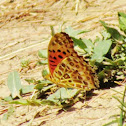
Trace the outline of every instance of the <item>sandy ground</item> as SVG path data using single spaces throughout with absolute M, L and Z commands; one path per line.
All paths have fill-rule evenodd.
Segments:
M 51 35 L 50 30 L 50 26 L 54 26 L 55 31 L 57 32 L 62 25 L 62 30 L 69 26 L 73 27 L 74 29 L 91 30 L 91 31 L 82 35 L 81 37 L 89 38 L 93 39 L 97 36 L 99 36 L 99 33 L 103 28 L 99 22 L 99 20 L 103 20 L 113 26 L 118 26 L 117 11 L 126 12 L 126 0 L 80 0 L 79 5 L 77 10 L 76 5 L 77 0 L 26 0 L 1 0 L 0 3 L 0 98 L 7 97 L 10 93 L 6 85 L 7 77 L 10 72 L 15 70 L 19 71 L 22 83 L 25 84 L 24 79 L 29 78 L 41 79 L 42 66 L 31 67 L 33 69 L 27 69 L 21 72 L 21 60 L 30 60 L 34 64 L 38 59 L 38 50 L 47 48 Z M 94 91 L 92 95 L 92 99 L 86 101 L 87 107 L 84 106 L 85 103 L 78 102 L 73 106 L 66 111 L 58 113 L 58 108 L 54 107 L 46 106 L 27 106 L 13 105 L 16 111 L 10 116 L 8 120 L 3 120 L 3 114 L 6 112 L 10 105 L 0 105 L 0 125 L 3 126 L 27 126 L 25 125 L 36 126 L 40 125 L 49 126 L 100 126 L 116 118 L 111 117 L 111 116 L 120 114 L 118 107 L 119 103 L 112 97 L 113 95 L 119 98 L 122 97 L 117 93 L 110 89 L 100 89 Z M 112 88 L 118 91 L 123 92 L 124 88 L 123 86 L 119 86 Z M 117 126 L 117 124 L 114 124 L 110 126 Z

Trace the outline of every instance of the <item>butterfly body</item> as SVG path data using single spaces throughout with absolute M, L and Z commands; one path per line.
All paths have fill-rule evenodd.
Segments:
M 75 52 L 74 48 L 73 41 L 66 33 L 62 32 L 54 35 L 51 40 L 48 47 L 48 56 L 49 70 L 50 72 L 45 78 L 51 81 L 61 87 L 72 88 L 76 88 L 88 91 L 95 88 L 99 87 L 99 82 L 95 72 L 88 63 L 85 62 L 82 56 L 78 56 L 77 52 Z

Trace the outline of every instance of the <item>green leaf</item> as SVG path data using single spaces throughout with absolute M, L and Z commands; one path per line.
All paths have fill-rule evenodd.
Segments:
M 55 103 L 51 101 L 44 99 L 43 100 L 37 99 L 21 99 L 17 100 L 14 100 L 8 103 L 13 104 L 17 104 L 26 105 L 39 106 L 42 104 L 43 104 L 46 105 L 44 104 L 49 105 L 54 105 Z
M 7 112 L 7 113 L 4 114 L 3 117 L 4 120 L 8 120 L 8 119 L 14 112 L 14 107 L 12 106 L 10 106 Z
M 20 100 L 15 100 L 8 102 L 11 104 L 19 104 L 24 105 L 28 105 L 27 100 L 26 99 L 22 100 L 24 99 L 18 99 Z
M 99 72 L 98 75 L 99 80 L 103 80 L 105 78 L 105 74 L 104 70 L 103 70 Z
M 31 83 L 35 84 L 36 82 L 36 80 L 34 79 L 25 79 L 25 81 L 26 81 L 30 84 Z
M 40 90 L 42 90 L 46 83 L 44 84 L 37 84 L 35 87 L 35 89 Z
M 61 102 L 63 102 L 67 99 L 73 98 L 74 96 L 78 94 L 79 90 L 75 89 L 69 89 L 61 88 L 58 90 L 53 94 L 48 97 L 47 100 L 52 101 L 56 104 L 59 105 L 61 105 Z
M 13 71 L 15 72 L 11 72 L 8 76 L 8 79 L 7 84 L 10 91 L 12 95 L 12 98 L 15 98 L 16 96 L 20 97 L 20 93 L 21 89 L 22 88 L 20 79 L 19 75 L 17 71 Z
M 120 29 L 126 33 L 126 14 L 125 14 L 121 12 L 118 13 L 119 21 L 119 25 Z
M 27 93 L 35 91 L 34 90 L 35 85 L 23 85 L 22 88 L 22 94 L 26 94 Z
M 48 72 L 45 68 L 42 72 L 42 76 L 45 77 L 48 73 Z
M 45 99 L 44 98 L 41 102 L 41 104 L 46 105 L 54 105 L 56 104 L 52 101 Z
M 46 84 L 44 83 L 48 84 L 51 84 L 52 82 L 48 80 L 38 80 L 38 82 L 37 80 L 38 84 Z
M 86 47 L 87 49 L 87 47 L 83 41 L 79 39 L 77 39 L 73 37 L 72 38 L 72 39 L 74 43 L 75 46 L 79 46 L 81 49 L 85 50 Z
M 95 61 L 100 63 L 101 62 L 103 61 L 104 57 L 103 56 L 107 54 L 111 46 L 112 42 L 111 40 L 104 40 L 102 41 L 103 40 L 99 41 L 95 44 L 97 44 L 94 48 L 94 53 L 91 58 L 91 60 L 95 60 Z
M 115 29 L 107 26 L 107 25 L 104 21 L 100 21 L 107 31 L 109 33 L 110 33 L 113 38 L 118 40 L 123 41 L 125 38 L 126 37 L 122 35 Z
M 86 46 L 85 51 L 89 53 L 87 54 L 91 54 L 91 53 L 93 50 L 94 46 L 91 40 L 83 39 L 82 41 L 84 42 Z
M 30 62 L 30 60 L 22 60 L 21 63 L 21 67 L 28 67 L 28 66 Z
M 45 60 L 38 61 L 39 64 L 44 65 L 48 64 L 48 60 L 47 59 Z
M 37 99 L 21 99 L 17 100 L 14 100 L 8 103 L 12 104 L 16 104 L 27 105 L 41 105 L 41 100 Z
M 85 33 L 90 31 L 77 30 L 75 30 L 71 27 L 69 27 L 65 29 L 65 31 L 69 36 L 74 37 L 80 34 Z
M 28 99 L 18 99 L 20 100 L 15 100 L 8 102 L 11 104 L 18 104 L 25 105 L 29 105 L 28 101 L 26 100 Z
M 11 96 L 6 97 L 4 99 L 5 101 L 9 101 L 13 100 Z
M 43 87 L 42 91 L 45 92 L 52 88 L 53 87 L 57 86 L 55 85 L 57 84 L 51 84 L 53 85 L 49 85 L 45 87 Z
M 51 88 L 45 85 L 50 84 L 52 84 L 52 82 L 47 80 L 42 80 L 41 82 L 36 85 L 35 86 L 34 88 L 38 90 L 40 90 L 44 89 L 45 91 L 45 88 L 49 88 L 47 89 Z M 45 86 L 47 87 L 44 87 Z
M 104 40 L 106 40 L 110 38 L 111 36 L 112 35 L 105 30 L 101 32 L 101 34 L 104 38 Z
M 47 58 L 48 56 L 47 52 L 48 54 L 47 50 L 39 50 L 38 52 L 38 56 L 41 58 Z

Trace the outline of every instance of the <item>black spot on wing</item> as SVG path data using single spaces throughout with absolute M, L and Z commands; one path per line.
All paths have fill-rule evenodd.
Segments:
M 67 52 L 70 53 L 70 52 L 67 48 Z
M 56 60 L 57 59 L 55 56 L 52 58 Z
M 67 52 L 63 51 L 63 54 L 66 55 L 66 53 Z
M 64 58 L 60 55 L 57 56 L 61 59 Z
M 51 60 L 49 60 L 50 62 L 55 63 L 55 61 Z
M 58 49 L 57 51 L 60 52 L 62 51 Z

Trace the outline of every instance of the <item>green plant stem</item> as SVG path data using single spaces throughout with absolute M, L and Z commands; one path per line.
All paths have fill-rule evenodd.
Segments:
M 124 118 L 125 114 L 123 111 L 123 104 L 121 105 L 121 110 L 119 122 L 119 126 L 123 126 L 124 119 L 125 117 Z M 126 90 L 126 84 L 125 87 L 123 95 L 122 102 L 123 103 L 124 103 L 124 101 Z

